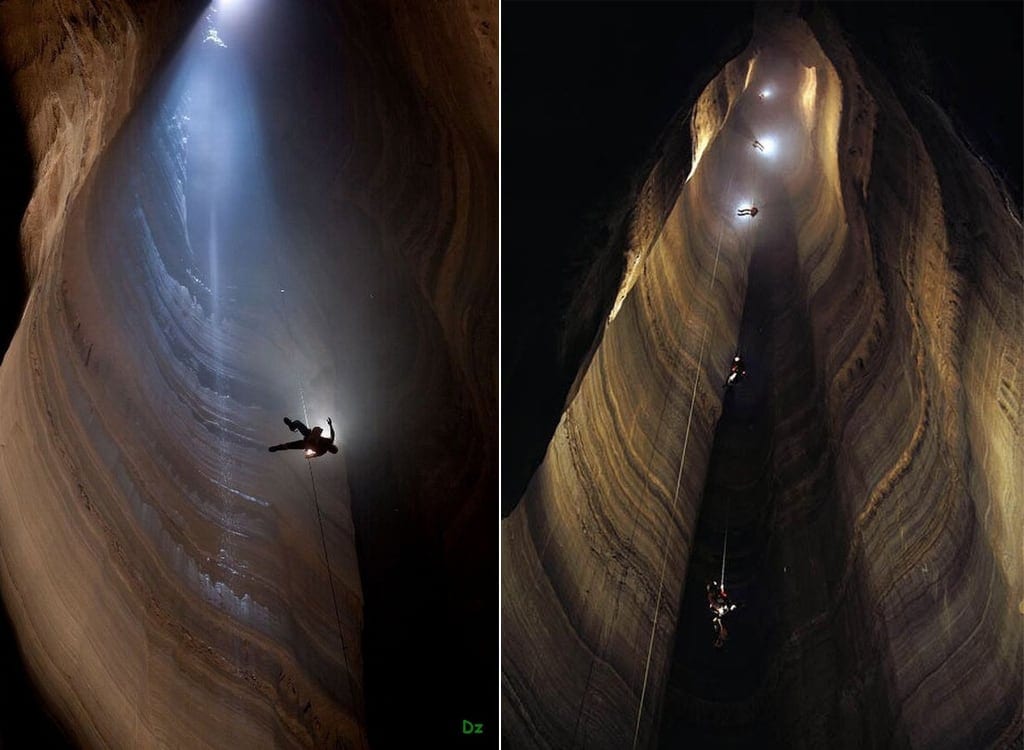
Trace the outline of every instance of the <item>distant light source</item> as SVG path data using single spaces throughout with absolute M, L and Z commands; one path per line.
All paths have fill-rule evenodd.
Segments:
M 772 93 L 771 89 L 766 88 L 759 91 L 759 98 L 763 99 L 767 99 L 771 97 Z
M 245 0 L 215 0 L 211 5 L 212 10 L 219 15 L 221 22 L 229 23 L 233 20 L 238 19 L 246 15 L 249 10 L 248 6 L 253 4 Z
M 766 156 L 772 156 L 775 152 L 777 148 L 777 144 L 775 138 L 768 137 L 760 141 L 761 145 L 763 146 L 762 153 Z

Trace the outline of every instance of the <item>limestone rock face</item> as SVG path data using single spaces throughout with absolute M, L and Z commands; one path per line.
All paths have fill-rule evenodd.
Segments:
M 214 13 L 202 3 L 104 1 L 87 3 L 5 3 L 0 9 L 4 59 L 35 163 L 34 191 L 21 231 L 30 298 L 0 371 L 0 586 L 29 675 L 73 742 L 88 747 L 398 747 L 391 715 L 438 711 L 410 679 L 405 690 L 388 690 L 408 671 L 435 676 L 438 662 L 451 660 L 467 694 L 494 682 L 493 665 L 493 499 L 496 487 L 497 207 L 497 4 L 459 1 L 442 8 L 395 3 L 229 4 Z M 332 415 L 341 451 L 307 463 L 298 452 L 267 453 L 267 445 L 292 441 L 282 415 L 321 425 Z M 431 619 L 432 649 L 394 635 L 409 627 L 405 607 Z M 488 655 L 461 667 L 455 652 Z
M 1024 485 L 1020 422 L 1022 331 L 1021 223 L 999 185 L 931 101 L 902 102 L 870 62 L 856 58 L 827 17 L 814 17 L 812 25 L 790 17 L 763 18 L 747 51 L 724 66 L 691 111 L 693 154 L 691 169 L 663 162 L 654 169 L 638 200 L 621 288 L 591 358 L 581 372 L 542 464 L 516 510 L 503 523 L 503 733 L 508 747 L 679 747 L 702 741 L 730 747 L 1003 747 L 1021 737 Z M 721 575 L 725 550 L 725 583 L 742 607 L 727 618 L 731 637 L 723 650 L 715 650 L 704 586 Z M 723 389 L 729 361 L 739 349 L 751 375 L 734 389 Z M 775 137 L 770 159 L 750 147 L 767 132 Z M 736 217 L 736 206 L 753 201 L 761 210 L 753 220 Z

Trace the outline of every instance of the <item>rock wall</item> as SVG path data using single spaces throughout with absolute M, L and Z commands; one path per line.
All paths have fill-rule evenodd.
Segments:
M 653 172 L 638 210 L 623 286 L 601 338 L 524 498 L 503 526 L 503 708 L 505 740 L 512 747 L 643 747 L 706 740 L 729 746 L 1004 746 L 1021 734 L 1021 433 L 1019 421 L 1022 287 L 1020 222 L 995 181 L 927 101 L 904 105 L 868 61 L 857 58 L 825 15 L 813 15 L 811 24 L 768 12 L 747 51 L 724 67 L 692 111 L 694 169 L 673 200 L 664 202 L 664 174 Z M 739 154 L 766 124 L 754 92 L 765 80 L 787 81 L 789 164 L 751 183 L 764 212 L 755 235 L 740 232 L 721 203 Z M 751 608 L 737 614 L 736 644 L 724 657 L 713 652 L 703 585 L 720 571 L 724 530 L 729 528 L 730 584 Z M 738 341 L 758 382 L 723 402 L 721 382 Z
M 400 747 L 405 730 L 441 734 L 442 698 L 423 701 L 421 687 L 441 662 L 492 651 L 493 602 L 481 581 L 493 581 L 492 504 L 496 483 L 497 210 L 496 5 L 454 2 L 445 9 L 369 3 L 280 7 L 254 3 L 248 29 L 229 34 L 227 17 L 202 20 L 197 5 L 108 3 L 4 4 L 4 59 L 28 131 L 37 177 L 21 235 L 31 285 L 24 317 L 0 368 L 0 585 L 30 675 L 67 731 L 82 746 Z M 291 439 L 281 415 L 319 421 L 333 413 L 342 451 L 307 466 L 296 454 L 268 455 L 266 445 Z M 454 670 L 468 699 L 445 708 L 492 721 L 479 685 L 492 671 L 478 658 Z M 432 649 L 397 637 L 430 596 Z M 217 23 L 228 47 L 210 44 L 205 24 Z M 408 726 L 386 720 L 397 713 L 412 717 Z

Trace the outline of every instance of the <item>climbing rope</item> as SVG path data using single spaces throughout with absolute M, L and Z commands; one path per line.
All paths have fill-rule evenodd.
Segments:
M 320 508 L 311 460 L 307 460 L 310 476 L 314 502 L 318 521 L 324 557 L 327 568 L 333 604 L 342 652 L 343 662 L 348 682 L 353 710 L 358 708 L 358 702 L 349 662 L 347 656 L 347 651 L 339 609 L 333 573 L 330 561 L 324 528 L 322 513 Z M 360 739 L 360 745 L 365 748 L 365 744 L 362 738 L 362 732 L 357 729 Z
M 724 593 L 725 589 L 725 575 L 726 557 L 728 537 L 729 527 L 728 523 L 729 509 L 729 504 L 732 498 L 728 498 L 727 501 L 726 517 L 725 530 L 720 578 L 720 588 Z
M 691 429 L 697 388 L 699 381 L 707 336 L 710 326 L 710 307 L 705 309 L 704 322 L 692 389 L 690 406 L 688 414 L 672 503 L 670 507 L 670 517 L 675 515 Z M 665 574 L 667 567 L 670 535 L 666 533 L 655 608 L 645 665 L 643 682 L 634 733 L 633 744 L 634 750 L 637 746 L 645 701 L 654 642 L 659 618 L 664 587 Z M 717 278 L 717 269 L 719 265 L 721 245 L 727 221 L 723 219 L 716 248 L 713 270 L 709 284 L 709 293 L 713 288 Z M 723 548 L 722 576 L 724 582 L 725 552 Z M 732 183 L 731 176 L 726 193 L 728 196 Z M 751 230 L 751 252 L 753 249 L 753 230 Z M 754 185 L 756 189 L 756 176 Z
M 710 306 L 705 309 L 704 323 L 695 370 L 690 403 L 672 503 L 670 507 L 670 516 L 674 516 L 676 508 L 691 428 L 697 390 L 708 331 L 710 327 Z M 669 534 L 666 533 L 655 611 L 645 664 L 644 675 L 633 741 L 634 750 L 637 745 L 645 700 L 655 636 L 660 613 L 668 555 Z M 717 280 L 717 269 L 719 265 L 721 246 L 727 221 L 723 219 L 716 247 L 713 269 L 708 289 L 712 291 Z M 726 196 L 730 192 L 733 180 L 731 175 L 726 192 Z
M 314 502 L 319 528 L 325 562 L 327 569 L 332 599 L 342 651 L 343 663 L 347 677 L 351 700 L 353 709 L 358 711 L 359 705 L 347 655 L 347 651 L 340 614 L 332 567 L 330 562 L 323 521 L 311 460 L 307 458 L 307 465 L 309 469 Z M 304 391 L 300 382 L 299 391 L 306 425 L 309 425 L 308 412 L 304 396 Z M 360 739 L 360 746 L 365 748 L 362 732 L 357 729 Z

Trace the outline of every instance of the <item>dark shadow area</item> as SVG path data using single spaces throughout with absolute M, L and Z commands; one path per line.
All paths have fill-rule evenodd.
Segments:
M 0 285 L 0 362 L 7 350 L 22 315 L 28 294 L 20 238 L 20 225 L 32 192 L 33 170 L 25 131 L 7 75 L 0 77 L 0 161 L 4 166 L 4 185 L 0 202 Z
M 1021 93 L 1024 88 L 1024 58 L 1021 51 L 1024 5 L 1014 2 L 959 2 L 918 4 L 872 2 L 823 4 L 832 13 L 860 51 L 881 68 L 905 106 L 912 106 L 914 94 L 927 94 L 950 116 L 958 133 L 994 172 L 1002 178 L 1016 205 L 1021 207 L 1022 133 L 1022 112 Z
M 6 352 L 18 326 L 27 300 L 27 289 L 20 237 L 20 225 L 32 191 L 33 171 L 25 132 L 8 78 L 0 75 L 0 161 L 4 166 L 4 186 L 0 206 L 0 361 Z M 72 747 L 63 729 L 50 713 L 28 674 L 5 606 L 0 605 L 0 747 L 28 747 L 65 748 Z
M 48 710 L 45 702 L 28 676 L 5 605 L 0 605 L 0 748 L 46 748 L 50 750 L 63 750 L 75 747 L 59 721 Z

